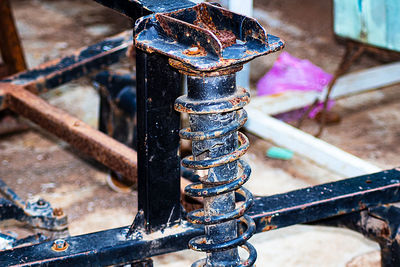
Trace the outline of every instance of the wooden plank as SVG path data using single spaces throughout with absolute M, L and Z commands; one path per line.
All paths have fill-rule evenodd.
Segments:
M 399 83 L 400 83 L 400 62 L 396 62 L 359 71 L 344 75 L 338 79 L 334 87 L 331 95 L 332 99 L 338 99 L 368 91 Z M 264 96 L 252 98 L 251 107 L 258 109 L 265 114 L 274 115 L 286 112 L 304 107 L 313 103 L 317 97 L 321 100 L 325 99 L 326 89 L 322 93 L 316 92 L 287 91 L 287 92 L 277 95 Z
M 364 174 L 377 172 L 382 169 L 342 150 L 336 147 L 302 131 L 283 122 L 271 117 L 256 109 L 250 107 L 246 109 L 249 117 L 245 127 L 248 131 L 262 138 L 269 140 L 278 145 L 289 149 L 300 155 L 313 161 L 320 166 L 337 173 L 345 178 Z

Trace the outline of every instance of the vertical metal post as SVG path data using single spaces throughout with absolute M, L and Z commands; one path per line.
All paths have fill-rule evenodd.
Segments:
M 180 172 L 179 141 L 179 132 L 180 118 L 179 113 L 174 110 L 174 101 L 180 94 L 181 87 L 180 74 L 169 66 L 167 57 L 156 54 L 150 54 L 137 49 L 137 100 L 138 156 L 138 208 L 144 211 L 146 231 L 155 231 L 167 224 L 179 221 L 181 216 L 180 193 Z
M 188 76 L 188 97 L 194 101 L 210 101 L 228 96 L 234 93 L 236 87 L 235 74 L 231 74 L 226 76 L 214 77 L 204 77 Z M 192 141 L 192 150 L 195 160 L 199 160 L 209 158 L 217 158 L 233 152 L 238 146 L 238 139 L 237 132 L 232 133 L 215 139 L 196 141 Z M 236 117 L 236 112 L 228 112 L 224 114 L 190 114 L 190 127 L 193 132 L 206 132 L 227 127 L 235 121 Z M 204 212 L 206 217 L 231 212 L 235 209 L 235 192 L 227 192 L 229 193 L 204 198 Z M 205 226 L 207 242 L 214 243 L 223 243 L 228 241 L 237 237 L 237 223 L 235 219 L 224 223 Z M 237 247 L 226 251 L 209 253 L 207 260 L 207 266 L 237 266 L 239 259 Z M 237 176 L 237 162 L 236 161 L 209 169 L 208 182 L 226 182 Z M 212 188 L 212 185 L 205 184 Z

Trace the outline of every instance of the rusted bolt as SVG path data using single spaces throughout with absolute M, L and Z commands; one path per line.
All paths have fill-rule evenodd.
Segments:
M 201 53 L 201 49 L 197 46 L 193 46 L 190 48 L 185 50 L 184 53 L 185 54 L 191 56 L 197 55 Z
M 53 215 L 59 217 L 57 216 L 62 216 L 64 214 L 62 209 L 60 208 L 56 208 L 54 209 L 53 210 Z
M 37 202 L 37 205 L 40 206 L 44 206 L 46 204 L 43 199 L 39 199 Z
M 64 251 L 68 249 L 69 245 L 65 240 L 61 239 L 57 239 L 55 240 L 54 241 L 52 247 L 51 247 L 53 251 L 59 252 Z

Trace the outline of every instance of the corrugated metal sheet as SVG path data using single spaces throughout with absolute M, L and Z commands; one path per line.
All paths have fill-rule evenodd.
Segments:
M 334 30 L 336 34 L 342 37 L 348 38 L 365 43 L 384 48 L 394 50 L 400 52 L 400 0 L 334 0 Z

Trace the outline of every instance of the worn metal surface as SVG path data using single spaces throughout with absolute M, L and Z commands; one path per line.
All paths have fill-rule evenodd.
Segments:
M 372 219 L 377 219 L 379 223 L 380 223 L 378 227 L 374 227 L 375 232 L 369 231 L 369 225 L 367 224 L 363 233 L 367 232 L 366 235 L 371 239 L 378 242 L 380 246 L 381 250 L 381 263 L 382 267 L 400 266 L 400 207 L 393 205 L 389 205 L 372 209 L 368 212 L 370 216 L 368 218 Z
M 1 233 L 0 234 L 0 250 L 2 250 L 14 248 L 20 246 L 24 246 L 36 244 L 41 243 L 49 239 L 45 236 L 39 233 L 39 234 L 32 235 L 21 239 L 16 239 L 15 237 Z
M 26 223 L 32 227 L 49 230 L 60 231 L 66 230 L 68 226 L 67 217 L 61 209 L 53 209 L 49 203 L 42 199 L 34 200 L 26 202 L 24 201 L 0 179 L 0 193 L 9 199 L 0 198 L 0 221 L 11 219 Z
M 129 17 L 134 21 L 141 17 L 152 13 L 167 12 L 171 11 L 185 8 L 190 7 L 196 5 L 193 2 L 185 0 L 174 1 L 168 0 L 117 0 L 119 1 L 111 0 L 93 0 L 103 5 L 113 9 Z
M 180 118 L 179 113 L 174 110 L 174 100 L 181 94 L 181 81 L 180 74 L 169 65 L 167 57 L 155 54 L 149 54 L 142 51 L 137 51 L 137 105 L 138 109 L 137 116 L 138 140 L 138 175 L 140 179 L 138 183 L 138 208 L 144 211 L 146 230 L 154 231 L 180 220 L 181 216 L 180 191 L 180 167 L 179 144 L 179 132 Z
M 12 11 L 9 0 L 2 0 L 0 3 L 0 50 L 2 59 L 4 63 L 5 71 L 2 73 L 9 75 L 22 71 L 26 69 L 26 65 L 23 51 L 16 27 L 14 21 Z M 0 73 L 0 79 L 2 76 Z
M 400 207 L 391 204 L 374 208 L 370 208 L 358 213 L 352 213 L 322 220 L 315 222 L 314 224 L 347 228 L 360 233 L 366 237 L 378 243 L 381 249 L 381 267 L 391 267 L 400 265 Z
M 100 69 L 108 65 L 118 62 L 124 56 L 128 46 L 132 44 L 132 31 L 126 31 L 114 36 L 106 39 L 96 44 L 77 50 L 74 54 L 42 64 L 37 67 L 0 80 L 0 84 L 6 84 L 23 85 L 24 88 L 34 93 L 42 93 L 48 90 L 88 74 L 92 71 Z
M 271 35 L 267 35 L 265 31 L 256 20 L 223 9 L 214 5 L 203 3 L 193 7 L 180 10 L 174 12 L 152 15 L 141 18 L 136 22 L 135 31 L 135 43 L 136 47 L 149 52 L 156 52 L 177 60 L 195 70 L 206 71 L 211 71 L 242 63 L 248 62 L 256 57 L 264 55 L 280 50 L 284 47 L 284 42 L 279 38 Z
M 143 259 L 153 256 L 186 249 L 188 241 L 193 237 L 203 233 L 203 229 L 180 225 L 171 228 L 163 233 L 159 232 L 148 235 L 144 234 L 141 238 L 133 239 L 126 239 L 125 237 L 129 227 L 125 227 L 79 236 L 69 237 L 64 240 L 70 245 L 67 250 L 60 252 L 56 252 L 51 249 L 53 242 L 47 242 L 32 246 L 19 248 L 0 252 L 0 264 L 3 266 L 10 266 L 14 265 L 23 266 L 40 266 L 44 265 L 51 266 L 106 266 L 134 261 Z M 23 258 L 19 256 L 23 254 Z
M 315 221 L 320 219 L 349 213 L 367 208 L 381 205 L 387 203 L 393 203 L 399 201 L 400 179 L 400 171 L 396 169 L 392 169 L 374 174 L 366 175 L 331 183 L 323 184 L 293 191 L 287 193 L 264 197 L 256 197 L 254 206 L 250 209 L 249 213 L 256 222 L 258 232 L 284 227 L 296 224 Z

